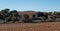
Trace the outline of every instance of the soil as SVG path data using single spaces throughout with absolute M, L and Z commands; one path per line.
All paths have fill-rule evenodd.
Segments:
M 60 31 L 60 22 L 43 22 L 41 23 L 17 23 L 5 24 L 0 24 L 0 31 Z

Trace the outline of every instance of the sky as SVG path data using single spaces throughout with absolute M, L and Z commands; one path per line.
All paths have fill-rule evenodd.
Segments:
M 0 10 L 7 8 L 11 9 L 11 10 L 24 11 L 41 11 L 45 12 L 54 11 L 60 11 L 60 0 L 0 0 Z

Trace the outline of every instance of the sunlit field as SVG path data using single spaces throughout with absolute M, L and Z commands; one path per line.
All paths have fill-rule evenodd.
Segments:
M 47 23 L 43 22 L 45 23 L 19 23 L 7 24 L 0 24 L 0 31 L 60 31 L 60 22 L 45 22 Z

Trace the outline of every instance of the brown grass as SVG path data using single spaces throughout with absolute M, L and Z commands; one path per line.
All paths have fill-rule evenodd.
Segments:
M 10 24 L 0 24 L 0 31 L 60 31 L 60 22 L 47 22 L 45 23 L 22 23 Z

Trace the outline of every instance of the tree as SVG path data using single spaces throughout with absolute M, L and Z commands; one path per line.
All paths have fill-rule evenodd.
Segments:
M 5 18 L 9 16 L 9 10 L 11 10 L 7 8 L 0 11 L 0 21 L 1 21 L 5 22 Z
M 13 23 L 20 20 L 20 17 L 17 11 L 16 10 L 12 10 L 11 12 L 10 10 L 9 20 L 8 18 L 7 22 L 12 21 L 13 21 Z
M 56 15 L 59 19 L 60 17 L 60 12 L 56 12 Z
M 40 17 L 44 16 L 43 12 L 37 12 L 37 17 L 39 17 L 42 16 Z
M 27 14 L 25 14 L 23 15 L 24 19 L 23 17 L 23 22 L 27 23 L 32 22 L 32 21 Z
M 47 14 L 43 12 L 37 12 L 37 17 L 42 17 L 45 21 L 48 17 L 48 14 Z

